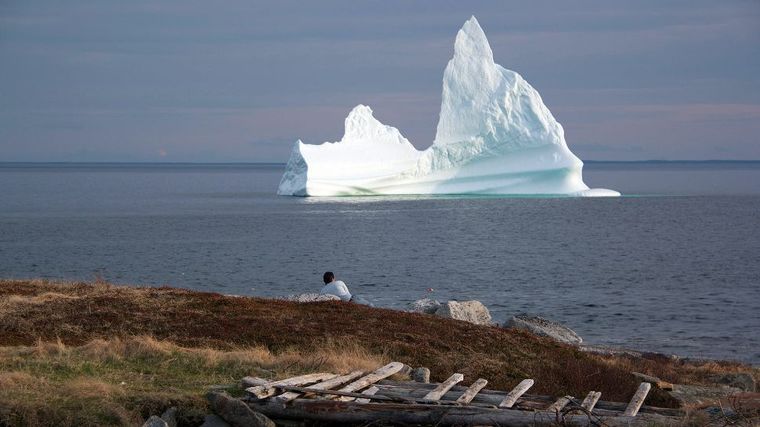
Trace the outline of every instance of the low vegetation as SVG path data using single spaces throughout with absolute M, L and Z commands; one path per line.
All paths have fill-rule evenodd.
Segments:
M 210 387 L 222 387 L 239 394 L 238 379 L 249 374 L 272 379 L 313 371 L 345 372 L 356 369 L 370 370 L 392 360 L 431 368 L 433 380 L 442 380 L 455 371 L 463 373 L 467 379 L 489 378 L 489 388 L 508 389 L 524 378 L 535 378 L 534 393 L 582 396 L 591 389 L 602 392 L 605 400 L 627 401 L 639 383 L 629 372 L 644 372 L 672 382 L 699 382 L 715 372 L 746 369 L 743 365 L 714 363 L 699 366 L 656 357 L 646 358 L 600 357 L 522 332 L 481 326 L 430 316 L 335 302 L 302 304 L 258 298 L 237 297 L 170 288 L 146 288 L 115 286 L 103 283 L 57 283 L 42 281 L 0 281 L 0 425 L 132 425 L 171 406 L 179 406 L 181 423 L 196 424 L 207 411 L 203 395 Z M 665 393 L 655 389 L 646 404 L 673 407 L 678 403 Z

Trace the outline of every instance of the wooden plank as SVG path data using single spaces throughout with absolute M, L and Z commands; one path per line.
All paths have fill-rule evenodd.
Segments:
M 396 403 L 372 403 L 362 404 L 332 400 L 297 399 L 286 406 L 270 400 L 261 400 L 253 401 L 248 404 L 253 410 L 264 414 L 271 418 L 304 421 L 316 421 L 323 425 L 371 425 L 375 424 L 452 426 L 457 425 L 492 425 L 517 426 L 556 425 L 556 414 L 544 411 L 526 411 L 476 407 L 432 404 Z M 599 424 L 611 427 L 641 427 L 655 425 L 667 425 L 680 421 L 679 419 L 649 414 L 641 414 L 636 418 L 614 416 L 598 418 Z M 589 426 L 589 419 L 586 414 L 571 414 L 563 416 L 563 426 Z
M 362 395 L 373 396 L 380 390 L 377 386 L 371 386 L 361 393 Z M 358 403 L 370 403 L 371 399 L 369 398 L 359 398 L 355 400 Z
M 405 365 L 398 362 L 392 362 L 357 380 L 340 389 L 339 391 L 352 392 L 362 389 L 401 371 Z M 353 398 L 344 396 L 338 400 L 347 401 L 353 400 Z
M 241 379 L 241 384 L 243 389 L 246 389 L 250 387 L 265 385 L 271 381 L 258 377 L 247 376 Z
M 601 396 L 601 392 L 590 391 L 584 400 L 581 406 L 585 409 L 590 412 L 592 411 L 599 400 Z
M 562 410 L 566 405 L 570 403 L 573 398 L 572 396 L 565 396 L 560 398 L 547 408 L 547 411 L 552 412 L 558 412 Z
M 651 384 L 647 382 L 642 382 L 626 408 L 623 414 L 625 416 L 635 417 L 638 413 L 651 388 Z
M 525 379 L 520 382 L 513 390 L 509 392 L 505 398 L 497 405 L 501 408 L 512 408 L 517 401 L 534 383 L 534 379 Z
M 353 380 L 363 375 L 363 371 L 354 371 L 348 374 L 339 376 L 320 382 L 309 387 L 310 389 L 325 390 L 339 386 L 345 383 Z M 284 403 L 291 401 L 302 395 L 301 393 L 295 392 L 287 392 L 273 398 L 279 402 Z
M 468 404 L 474 399 L 478 392 L 486 386 L 488 382 L 487 379 L 479 378 L 455 401 L 463 404 Z
M 316 373 L 314 374 L 309 374 L 285 379 L 268 383 L 263 385 L 250 387 L 246 389 L 247 392 L 259 399 L 263 399 L 272 396 L 276 394 L 276 390 L 273 386 L 284 385 L 304 385 L 332 378 L 337 375 L 330 373 Z
M 429 391 L 436 387 L 436 384 L 427 384 L 408 381 L 398 381 L 384 380 L 376 383 L 381 389 L 380 393 L 389 396 L 422 397 Z M 542 410 L 555 401 L 556 397 L 526 393 L 514 405 L 531 409 Z M 480 403 L 484 405 L 498 406 L 508 393 L 504 391 L 486 389 L 479 391 L 472 403 Z M 674 417 L 684 417 L 683 409 L 665 408 L 643 405 L 638 413 L 650 413 Z M 619 415 L 625 410 L 627 403 L 605 401 L 599 400 L 594 410 L 607 411 Z M 466 386 L 454 386 L 447 394 L 443 396 L 442 400 L 454 401 L 466 390 Z
M 447 380 L 440 384 L 434 389 L 425 395 L 422 399 L 429 400 L 438 400 L 455 385 L 464 380 L 464 375 L 460 373 L 456 373 L 451 375 Z

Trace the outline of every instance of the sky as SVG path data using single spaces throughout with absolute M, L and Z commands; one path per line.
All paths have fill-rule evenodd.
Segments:
M 539 93 L 564 129 L 569 148 L 584 160 L 760 159 L 760 1 L 645 0 L 637 1 L 330 1 L 309 2 L 232 0 L 219 2 L 200 1 L 4 0 L 0 2 L 0 161 L 207 162 L 286 162 L 295 140 L 311 143 L 340 140 L 345 116 L 358 103 L 370 105 L 379 121 L 398 128 L 417 148 L 424 149 L 432 143 L 438 118 L 443 71 L 452 54 L 456 31 L 474 14 L 490 40 L 496 62 L 521 74 Z

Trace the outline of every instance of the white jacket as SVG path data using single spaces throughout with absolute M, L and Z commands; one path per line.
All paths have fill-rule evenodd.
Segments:
M 334 280 L 327 284 L 321 289 L 320 294 L 329 294 L 334 295 L 340 297 L 342 301 L 350 301 L 352 296 L 344 282 L 340 280 Z

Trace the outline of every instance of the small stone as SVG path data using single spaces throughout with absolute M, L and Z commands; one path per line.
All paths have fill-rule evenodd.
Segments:
M 442 304 L 438 301 L 433 299 L 427 298 L 423 298 L 413 302 L 409 304 L 409 307 L 408 311 L 417 313 L 430 314 L 434 314 Z
M 206 397 L 213 412 L 219 416 L 233 427 L 275 427 L 274 422 L 264 415 L 254 411 L 243 402 L 230 396 L 225 393 L 213 392 L 209 392 Z
M 168 426 L 169 427 L 177 427 L 177 419 L 176 421 L 177 408 L 175 407 L 170 407 L 161 415 L 161 419 L 163 419 Z
M 557 322 L 540 317 L 526 314 L 520 314 L 509 318 L 504 327 L 509 328 L 523 329 L 536 335 L 548 337 L 560 342 L 573 345 L 581 344 L 583 340 L 579 335 L 569 328 Z
M 283 298 L 284 300 L 302 303 L 314 302 L 331 301 L 341 301 L 340 297 L 330 294 L 308 293 L 302 294 L 296 294 L 287 296 Z
M 479 325 L 491 325 L 491 315 L 487 308 L 480 302 L 475 300 L 459 302 L 454 300 L 446 302 L 439 307 L 435 313 L 435 315 L 446 318 L 460 320 Z
M 143 425 L 143 427 L 167 427 L 167 423 L 161 418 L 155 415 L 152 415 Z
M 430 379 L 430 370 L 425 367 L 419 367 L 412 370 L 411 375 L 412 380 L 416 382 L 423 383 L 429 383 Z

